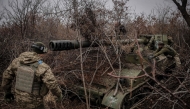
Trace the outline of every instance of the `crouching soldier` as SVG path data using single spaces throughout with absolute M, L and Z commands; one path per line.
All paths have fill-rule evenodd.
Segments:
M 43 101 L 43 97 L 47 94 L 49 90 L 51 91 L 53 95 L 57 96 L 58 100 L 60 100 L 61 102 L 62 96 L 62 92 L 59 86 L 53 73 L 52 72 L 50 67 L 42 61 L 42 57 L 46 54 L 47 50 L 47 49 L 43 43 L 39 42 L 35 43 L 30 47 L 34 50 L 31 52 L 27 52 L 21 53 L 19 57 L 15 59 L 14 59 L 7 69 L 3 72 L 2 87 L 4 89 L 5 93 L 5 100 L 9 100 L 8 101 L 16 99 L 17 104 L 21 107 L 19 108 L 28 109 L 44 109 Z M 13 80 L 15 80 L 14 91 L 11 90 Z M 13 92 L 14 92 L 14 96 L 13 93 Z
M 153 55 L 149 56 L 149 59 L 155 58 L 160 55 L 163 54 L 168 58 L 163 62 L 163 65 L 162 70 L 164 70 L 164 71 L 174 63 L 175 63 L 176 67 L 179 68 L 180 68 L 181 64 L 180 60 L 178 56 L 178 54 L 173 48 L 168 45 L 166 45 L 161 41 L 159 41 L 158 44 L 157 50 L 155 51 Z

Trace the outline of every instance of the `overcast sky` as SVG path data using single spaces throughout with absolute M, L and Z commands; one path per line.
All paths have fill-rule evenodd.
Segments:
M 160 7 L 164 7 L 169 6 L 173 8 L 174 9 L 176 9 L 176 7 L 172 1 L 173 0 L 129 0 L 127 3 L 127 7 L 128 5 L 131 13 L 136 13 L 138 14 L 143 13 L 147 14 L 147 15 L 151 13 L 152 10 L 157 8 Z M 3 6 L 6 7 L 8 3 L 6 2 L 9 0 L 0 0 L 0 10 L 4 9 L 3 8 Z M 108 1 L 106 7 L 108 8 L 112 8 L 113 6 L 112 0 L 106 0 Z
M 173 4 L 172 0 L 130 0 L 127 2 L 127 6 L 129 6 L 131 11 L 134 12 L 136 12 L 138 14 L 142 13 L 149 14 L 152 12 L 150 11 L 159 7 L 164 7 L 169 6 L 173 8 L 174 9 L 176 9 L 176 7 L 174 3 Z M 112 0 L 108 0 L 108 6 L 106 7 L 112 7 L 113 5 Z
M 176 9 L 176 7 L 172 1 L 173 0 L 129 0 L 128 5 L 129 6 L 134 10 L 136 10 L 137 13 L 143 13 L 143 12 L 147 14 L 151 13 L 151 9 L 152 10 L 159 7 L 164 7 L 169 6 L 173 8 L 174 9 Z
M 134 11 L 135 9 L 135 12 L 140 13 L 145 12 L 143 13 L 149 14 L 153 8 L 154 9 L 155 7 L 162 6 L 168 6 L 168 5 L 175 8 L 177 7 L 173 4 L 172 0 L 129 0 L 128 4 L 127 2 L 127 7 L 128 5 L 131 9 L 132 10 Z M 0 0 L 0 9 L 4 9 L 2 7 L 7 5 L 7 1 L 9 0 Z M 108 4 L 107 7 L 112 7 L 113 5 L 112 0 L 108 0 Z
M 4 5 L 4 1 L 6 0 L 0 0 L 0 10 L 2 10 Z

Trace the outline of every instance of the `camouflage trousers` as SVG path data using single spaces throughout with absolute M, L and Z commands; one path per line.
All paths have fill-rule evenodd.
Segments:
M 15 99 L 17 103 L 21 108 L 22 109 L 44 109 L 43 106 L 44 108 L 43 103 L 43 97 L 39 96 L 35 96 L 29 93 L 18 90 L 15 90 Z

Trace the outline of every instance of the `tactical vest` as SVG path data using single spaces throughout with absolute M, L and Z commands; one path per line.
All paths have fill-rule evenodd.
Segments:
M 18 67 L 16 74 L 16 81 L 15 88 L 18 90 L 22 91 L 36 95 L 39 95 L 40 94 L 40 90 L 42 82 L 38 80 L 38 79 L 35 75 L 37 69 L 39 64 L 37 61 L 36 63 L 35 63 L 28 65 L 20 64 L 22 65 Z

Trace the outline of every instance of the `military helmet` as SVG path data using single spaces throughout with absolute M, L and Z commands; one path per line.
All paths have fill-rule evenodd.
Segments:
M 37 53 L 38 54 L 42 54 L 47 53 L 47 47 L 45 46 L 46 45 L 41 42 L 36 42 L 34 43 L 33 43 L 31 47 L 33 51 Z

